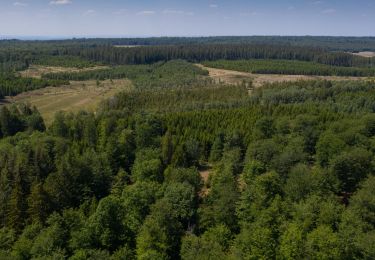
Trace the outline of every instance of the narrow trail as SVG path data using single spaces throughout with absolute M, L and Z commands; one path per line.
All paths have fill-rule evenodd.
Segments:
M 210 190 L 208 186 L 209 186 L 209 179 L 212 172 L 212 167 L 208 166 L 209 167 L 205 167 L 199 171 L 201 177 L 203 182 L 203 186 L 200 192 L 199 191 L 199 196 L 202 198 L 207 196 Z

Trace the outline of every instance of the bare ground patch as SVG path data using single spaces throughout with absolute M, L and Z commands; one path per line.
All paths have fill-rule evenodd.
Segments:
M 203 182 L 203 186 L 199 193 L 200 198 L 201 197 L 203 197 L 207 196 L 210 190 L 209 184 L 210 176 L 212 172 L 212 167 L 210 166 L 203 166 L 199 171 L 201 178 Z
M 352 53 L 354 55 L 363 57 L 370 58 L 375 57 L 375 52 L 369 52 L 368 51 L 364 52 Z

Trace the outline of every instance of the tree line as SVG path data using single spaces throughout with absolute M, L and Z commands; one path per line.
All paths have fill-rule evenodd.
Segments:
M 79 67 L 85 67 L 103 63 L 115 65 L 136 64 L 149 64 L 157 62 L 178 59 L 182 59 L 194 62 L 209 61 L 224 59 L 230 60 L 253 59 L 283 59 L 290 60 L 311 61 L 328 65 L 339 66 L 370 67 L 374 66 L 374 58 L 366 58 L 350 54 L 340 49 L 341 44 L 350 43 L 357 44 L 360 39 L 363 47 L 364 42 L 371 44 L 372 38 L 349 38 L 337 39 L 337 52 L 326 48 L 325 44 L 319 45 L 312 40 L 310 45 L 306 44 L 311 40 L 305 40 L 290 38 L 284 38 L 280 41 L 272 38 L 255 38 L 249 41 L 234 38 L 223 38 L 202 39 L 176 38 L 175 40 L 167 38 L 155 39 L 144 39 L 147 46 L 141 45 L 135 48 L 118 48 L 113 45 L 134 41 L 133 44 L 140 44 L 142 40 L 116 39 L 79 39 L 56 41 L 22 41 L 14 40 L 0 41 L 0 71 L 15 71 L 25 69 L 31 64 L 37 64 Z M 328 37 L 317 41 L 334 44 L 334 40 Z M 294 44 L 300 40 L 307 43 Z
M 284 45 L 258 44 L 207 44 L 205 45 L 176 45 L 154 46 L 142 46 L 131 48 L 121 48 L 110 46 L 99 46 L 87 48 L 78 47 L 67 48 L 65 54 L 77 56 L 97 62 L 116 65 L 127 64 L 148 64 L 166 60 L 181 59 L 193 62 L 210 61 L 223 59 L 228 60 L 255 59 L 278 59 L 289 60 L 312 61 L 328 65 L 349 67 L 354 66 L 358 66 L 369 67 L 374 66 L 374 58 L 367 58 L 354 55 L 344 52 L 328 52 L 322 49 L 310 47 L 304 47 Z
M 63 80 L 57 80 L 30 78 L 25 78 L 20 76 L 16 76 L 13 74 L 8 73 L 6 74 L 0 74 L 0 99 L 2 99 L 6 96 L 14 96 L 21 93 L 28 91 L 44 88 L 48 86 L 54 86 L 54 87 L 62 85 L 69 85 L 69 81 Z

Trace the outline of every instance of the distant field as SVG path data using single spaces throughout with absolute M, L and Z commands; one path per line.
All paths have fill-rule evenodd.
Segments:
M 356 53 L 353 53 L 354 55 L 363 57 L 372 58 L 370 57 L 375 57 L 375 52 L 360 52 Z
M 99 87 L 96 81 L 92 80 L 90 81 L 72 81 L 70 86 L 51 87 L 23 93 L 14 97 L 8 97 L 5 99 L 5 103 L 29 103 L 32 105 L 36 106 L 41 113 L 47 124 L 51 122 L 56 112 L 61 110 L 66 111 L 73 111 L 71 112 L 82 110 L 94 111 L 100 102 L 113 96 L 117 93 L 124 90 L 129 90 L 133 87 L 130 81 L 124 79 L 122 80 L 114 80 L 112 81 L 108 80 L 100 82 Z
M 114 45 L 114 47 L 119 48 L 130 48 L 141 47 L 144 45 Z
M 231 70 L 212 68 L 198 64 L 196 65 L 200 67 L 209 71 L 209 76 L 217 82 L 222 82 L 230 84 L 238 84 L 245 80 L 246 81 L 253 80 L 253 87 L 260 87 L 268 83 L 285 82 L 297 81 L 302 80 L 312 80 L 321 79 L 339 81 L 365 80 L 367 80 L 367 77 L 350 77 L 328 76 L 317 76 L 295 75 L 289 75 L 267 74 L 256 74 L 250 73 Z
M 215 68 L 232 70 L 257 74 L 270 74 L 293 75 L 332 76 L 348 76 L 361 77 L 375 76 L 375 68 L 361 67 L 355 67 L 333 66 L 313 62 L 290 60 L 246 59 L 248 60 L 226 60 L 208 61 L 201 63 L 205 66 Z
M 78 72 L 89 71 L 107 68 L 106 66 L 95 66 L 86 68 L 82 68 L 62 67 L 49 66 L 35 65 L 31 65 L 28 69 L 20 72 L 20 75 L 24 77 L 29 77 L 40 78 L 44 74 L 51 73 L 74 72 Z

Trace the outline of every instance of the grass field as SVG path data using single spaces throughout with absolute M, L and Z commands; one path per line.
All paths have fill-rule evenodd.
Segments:
M 100 102 L 113 96 L 120 91 L 129 90 L 133 87 L 129 80 L 124 79 L 120 80 L 116 80 L 110 81 L 111 80 L 102 81 L 98 86 L 96 81 L 72 81 L 70 86 L 51 87 L 23 93 L 14 97 L 7 97 L 3 103 L 28 103 L 37 107 L 41 113 L 46 123 L 49 124 L 57 111 L 69 111 L 73 112 L 81 110 L 94 111 Z
M 364 77 L 352 77 L 330 76 L 318 76 L 296 75 L 290 75 L 268 74 L 256 74 L 231 70 L 212 68 L 198 64 L 196 65 L 200 67 L 209 71 L 209 76 L 217 82 L 222 82 L 230 84 L 238 84 L 245 80 L 246 81 L 252 80 L 254 87 L 261 87 L 268 83 L 285 82 L 289 82 L 303 80 L 318 80 L 316 79 L 339 81 L 367 80 L 370 78 Z
M 76 72 L 89 71 L 107 68 L 106 66 L 97 66 L 85 68 L 80 68 L 60 67 L 47 66 L 37 65 L 31 65 L 28 69 L 20 72 L 20 75 L 24 77 L 29 77 L 40 78 L 44 74 L 51 73 L 72 72 Z
M 363 57 L 372 58 L 370 57 L 375 57 L 375 52 L 370 52 L 366 51 L 368 52 L 363 52 L 353 53 L 354 55 Z

